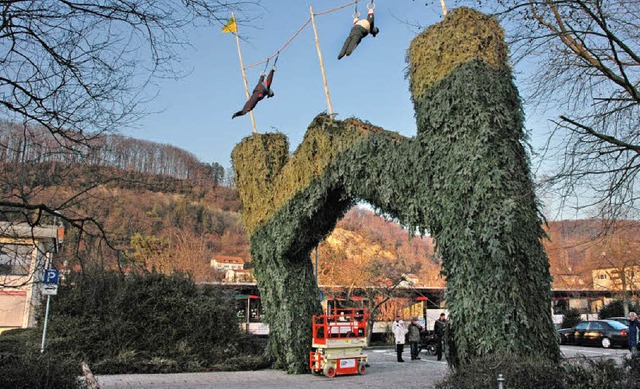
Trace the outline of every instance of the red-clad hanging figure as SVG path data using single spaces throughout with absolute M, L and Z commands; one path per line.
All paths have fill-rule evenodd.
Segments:
M 251 96 L 247 101 L 244 106 L 242 110 L 237 112 L 233 114 L 232 119 L 238 116 L 244 115 L 254 109 L 258 102 L 264 98 L 265 96 L 270 98 L 274 96 L 274 93 L 271 89 L 271 85 L 275 69 L 272 68 L 269 73 L 266 79 L 264 74 L 261 74 L 260 78 L 258 83 L 254 89 Z

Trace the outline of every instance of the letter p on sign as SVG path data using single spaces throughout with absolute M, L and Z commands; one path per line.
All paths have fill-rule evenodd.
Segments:
M 59 274 L 58 270 L 50 269 L 45 271 L 44 283 L 47 284 L 58 284 Z

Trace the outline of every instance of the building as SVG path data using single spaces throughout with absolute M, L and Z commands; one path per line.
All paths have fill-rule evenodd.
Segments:
M 403 274 L 403 278 L 400 282 L 398 286 L 402 288 L 411 288 L 419 284 L 420 281 L 418 276 L 417 276 L 413 274 Z
M 241 257 L 227 256 L 216 256 L 211 262 L 211 267 L 217 270 L 223 271 L 232 270 L 242 270 L 244 267 L 244 261 Z
M 6 222 L 0 222 L 0 332 L 10 329 L 34 327 L 35 323 L 35 314 L 42 300 L 42 293 L 44 272 L 50 262 L 52 254 L 56 252 L 63 239 L 64 233 L 63 227 L 53 226 L 41 226 L 33 227 L 26 224 L 13 224 Z
M 588 277 L 589 276 L 583 278 L 580 274 L 564 273 L 557 273 L 553 275 L 553 279 L 554 277 L 553 286 L 558 286 L 559 289 L 590 289 L 592 285 L 588 283 Z M 571 267 L 567 270 L 571 271 Z M 586 282 L 585 278 L 587 278 Z
M 620 292 L 625 291 L 638 291 L 640 287 L 640 266 L 634 265 L 630 265 L 625 267 L 620 267 L 600 268 L 592 271 L 593 287 L 596 290 L 601 290 L 616 291 Z M 623 272 L 625 275 L 624 279 L 622 276 Z
M 228 269 L 225 274 L 225 281 L 233 283 L 255 283 L 256 281 L 253 275 L 253 271 L 249 269 L 247 270 L 241 269 L 237 270 L 233 269 Z

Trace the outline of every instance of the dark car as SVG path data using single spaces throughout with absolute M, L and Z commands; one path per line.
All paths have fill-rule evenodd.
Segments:
M 630 324 L 631 320 L 625 317 L 609 317 L 611 318 L 606 318 L 606 320 L 613 320 L 621 323 L 628 327 Z
M 601 346 L 607 348 L 615 346 L 627 347 L 628 333 L 628 326 L 613 320 L 592 320 L 590 321 L 582 321 L 574 327 L 569 329 L 564 329 L 558 330 L 560 344 L 589 345 Z

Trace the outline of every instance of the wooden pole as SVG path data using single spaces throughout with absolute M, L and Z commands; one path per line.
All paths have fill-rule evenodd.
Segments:
M 443 13 L 443 16 L 446 17 L 447 13 L 447 9 L 446 7 L 445 0 L 440 0 Z
M 100 387 L 99 383 L 90 369 L 87 363 L 83 361 L 81 364 L 81 368 L 87 384 L 91 389 L 100 389 Z
M 236 36 L 237 47 L 241 69 L 247 100 L 251 97 L 250 96 L 243 60 L 241 50 L 237 24 L 236 22 L 235 13 L 232 12 L 232 16 L 236 31 L 234 32 L 235 38 Z M 257 129 L 253 113 L 251 110 L 249 113 L 251 118 L 253 133 L 257 133 Z
M 328 108 L 328 113 L 332 119 L 334 115 L 331 102 L 327 81 L 324 66 L 322 54 L 320 47 L 313 9 L 311 5 L 310 7 L 311 19 L 314 31 L 315 37 L 315 41 L 319 59 L 321 71 L 323 79 L 325 92 Z

